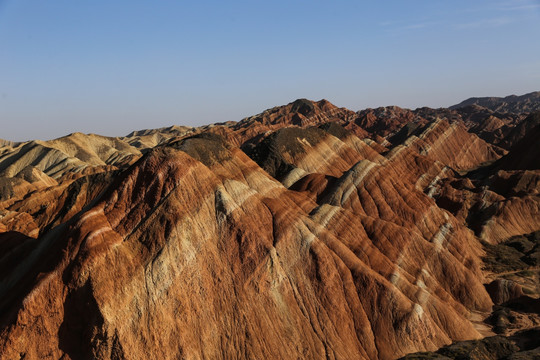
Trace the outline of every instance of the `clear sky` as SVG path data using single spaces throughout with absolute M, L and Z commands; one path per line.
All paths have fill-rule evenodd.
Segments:
M 102 0 L 0 0 L 0 138 L 12 140 L 49 139 L 77 131 L 114 136 L 124 135 L 133 130 L 176 125 L 197 125 L 239 119 L 303 97 L 315 100 L 325 98 L 337 105 L 359 110 L 368 107 L 395 105 L 411 108 L 449 106 L 472 96 L 503 96 L 540 90 L 540 0 L 396 0 L 388 1 L 248 0 L 244 1 Z

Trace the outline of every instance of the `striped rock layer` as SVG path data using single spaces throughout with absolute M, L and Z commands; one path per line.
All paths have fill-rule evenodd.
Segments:
M 520 149 L 519 144 L 508 152 L 470 133 L 465 123 L 441 119 L 417 121 L 392 107 L 388 111 L 409 119 L 409 129 L 385 118 L 377 125 L 376 111 L 364 115 L 323 102 L 297 101 L 236 123 L 232 122 L 197 128 L 175 127 L 135 132 L 121 139 L 78 134 L 47 142 L 6 143 L 0 150 L 2 196 L 0 209 L 0 359 L 282 358 L 393 359 L 412 352 L 434 350 L 454 341 L 482 338 L 483 334 L 471 319 L 491 311 L 493 303 L 485 288 L 482 241 L 496 243 L 514 235 L 539 229 L 539 170 L 528 163 L 516 170 L 507 165 Z M 374 132 L 385 124 L 397 126 L 382 137 Z

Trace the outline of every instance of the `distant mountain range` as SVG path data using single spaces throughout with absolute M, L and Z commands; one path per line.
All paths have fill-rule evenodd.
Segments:
M 327 102 L 300 99 L 241 120 L 198 127 L 177 126 L 135 131 L 122 138 L 76 133 L 52 140 L 20 142 L 0 141 L 0 359 L 340 359 L 391 360 L 407 355 L 411 359 L 537 359 L 540 330 L 540 112 L 511 113 L 539 107 L 538 92 L 519 97 L 470 99 L 451 109 L 382 107 L 355 112 Z
M 451 106 L 450 109 L 457 109 L 472 105 L 478 105 L 489 109 L 496 112 L 505 113 L 521 114 L 522 113 L 531 112 L 540 110 L 540 91 L 538 91 L 525 94 L 520 96 L 512 95 L 504 97 L 473 97 L 463 101 L 456 105 Z

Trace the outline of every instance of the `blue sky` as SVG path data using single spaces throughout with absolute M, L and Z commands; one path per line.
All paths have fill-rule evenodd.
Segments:
M 240 1 L 138 1 L 0 0 L 0 138 L 14 140 L 49 139 L 77 131 L 119 136 L 134 130 L 172 125 L 196 125 L 240 119 L 273 106 L 285 104 L 302 97 L 317 100 L 325 98 L 337 105 L 359 110 L 368 107 L 395 105 L 411 108 L 449 106 L 471 96 L 503 96 L 540 90 L 540 0 L 443 1 L 439 0 L 352 1 L 262 0 Z

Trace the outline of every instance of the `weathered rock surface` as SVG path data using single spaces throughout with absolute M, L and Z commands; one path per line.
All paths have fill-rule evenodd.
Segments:
M 497 281 L 485 266 L 499 255 L 508 258 L 501 244 L 510 237 L 538 231 L 538 173 L 528 160 L 516 170 L 505 165 L 530 140 L 527 133 L 508 153 L 473 134 L 461 115 L 453 110 L 382 108 L 356 113 L 325 101 L 313 102 L 303 99 L 240 121 L 195 128 L 179 127 L 139 131 L 120 139 L 74 134 L 57 140 L 4 145 L 0 154 L 0 359 L 281 358 L 392 359 L 418 351 L 434 351 L 453 342 L 483 338 L 485 331 L 473 320 L 479 316 L 488 317 L 494 302 L 505 304 L 528 297 L 526 306 L 535 306 L 531 283 Z M 537 247 L 530 236 L 516 245 L 521 272 L 534 264 Z M 503 126 L 494 118 L 484 124 L 485 131 L 495 131 Z
M 488 337 L 481 340 L 459 342 L 442 348 L 435 352 L 410 354 L 402 358 L 409 360 L 432 359 L 448 360 L 448 359 L 471 360 L 511 360 L 515 359 L 530 360 L 534 360 L 538 359 L 540 352 L 540 347 L 537 340 L 540 335 L 540 327 L 532 330 L 524 331 L 509 337 L 498 336 Z
M 502 279 L 497 279 L 486 285 L 486 288 L 491 297 L 493 301 L 496 305 L 500 305 L 509 301 L 517 299 L 524 295 L 523 292 L 522 287 L 518 284 L 510 280 Z

